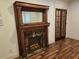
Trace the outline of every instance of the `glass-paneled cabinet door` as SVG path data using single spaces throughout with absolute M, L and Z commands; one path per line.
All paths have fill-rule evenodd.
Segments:
M 63 9 L 56 9 L 55 24 L 55 35 L 56 41 L 62 38 L 65 38 L 66 32 L 66 20 L 67 10 Z

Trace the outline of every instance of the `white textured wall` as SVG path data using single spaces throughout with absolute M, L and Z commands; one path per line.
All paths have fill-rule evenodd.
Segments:
M 79 0 L 72 0 L 74 1 L 70 1 L 69 4 L 68 10 L 68 14 L 67 27 L 67 37 L 74 38 L 74 39 L 78 39 L 79 41 Z
M 55 4 L 55 8 L 66 9 L 68 8 L 68 0 L 53 0 L 53 1 Z
M 19 55 L 18 46 L 17 37 L 15 23 L 14 11 L 13 6 L 13 2 L 16 0 L 0 0 L 0 16 L 3 22 L 3 26 L 0 26 L 0 59 L 12 59 Z M 55 8 L 61 8 L 66 9 L 67 7 L 67 3 L 63 2 L 63 0 L 62 1 L 58 1 L 54 0 L 56 1 L 52 0 L 54 1 L 44 0 L 18 0 L 21 1 L 33 3 L 40 4 L 49 5 L 50 7 L 49 6 L 48 17 L 48 22 L 50 22 L 49 33 L 49 42 L 50 44 L 54 42 L 55 40 Z

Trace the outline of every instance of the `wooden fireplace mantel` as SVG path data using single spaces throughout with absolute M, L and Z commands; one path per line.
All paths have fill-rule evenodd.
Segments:
M 24 33 L 28 31 L 29 30 L 39 29 L 43 29 L 45 33 L 44 37 L 45 37 L 44 41 L 45 39 L 45 47 L 49 46 L 48 45 L 48 29 L 49 23 L 47 21 L 47 12 L 49 8 L 49 6 L 36 4 L 23 2 L 16 1 L 14 4 L 14 6 L 15 17 L 17 32 L 18 40 L 19 50 L 20 56 L 24 57 L 27 56 L 27 50 L 25 46 L 25 44 Z M 25 11 L 31 11 L 38 12 L 42 12 L 43 15 L 42 22 L 38 22 L 34 23 L 23 24 L 22 19 L 22 10 Z
M 46 27 L 50 26 L 49 25 L 49 23 L 39 23 L 41 24 L 37 24 L 33 25 L 35 24 L 30 24 L 26 26 L 26 25 L 18 27 L 21 29 L 27 29 L 31 28 L 29 29 L 35 28 Z

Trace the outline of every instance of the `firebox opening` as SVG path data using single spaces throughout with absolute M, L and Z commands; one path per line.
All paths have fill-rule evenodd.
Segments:
M 45 38 L 44 37 L 45 33 L 43 29 L 33 29 L 35 30 L 26 31 L 24 34 L 25 39 L 25 43 L 27 51 L 27 54 L 31 54 L 38 50 L 39 50 L 45 47 Z

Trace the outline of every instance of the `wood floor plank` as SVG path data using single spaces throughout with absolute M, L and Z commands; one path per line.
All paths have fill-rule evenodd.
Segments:
M 31 56 L 26 59 L 79 59 L 79 41 L 77 40 L 72 39 L 68 38 L 67 39 L 61 40 L 56 42 L 52 44 L 47 48 L 44 49 L 38 53 L 35 53 Z M 21 58 L 17 58 L 15 59 L 19 59 Z

